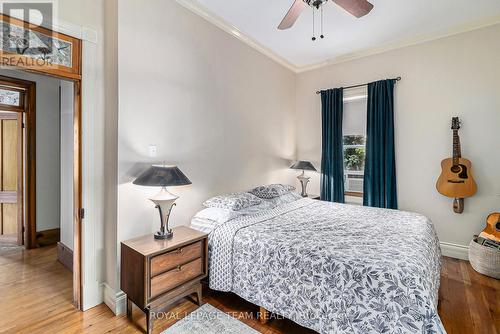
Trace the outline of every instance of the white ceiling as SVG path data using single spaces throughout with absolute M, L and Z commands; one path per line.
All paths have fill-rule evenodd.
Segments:
M 246 37 L 256 42 L 261 49 L 267 49 L 272 53 L 298 69 L 327 61 L 333 61 L 358 54 L 368 53 L 372 50 L 387 48 L 392 46 L 409 44 L 494 23 L 500 23 L 500 0 L 371 0 L 375 7 L 370 14 L 360 19 L 355 18 L 333 3 L 326 3 L 324 9 L 324 40 L 312 41 L 312 11 L 308 7 L 291 29 L 282 31 L 276 28 L 294 0 L 191 0 L 191 7 L 195 6 L 202 9 L 205 16 L 210 16 L 212 20 L 222 21 L 220 25 L 233 26 Z M 318 14 L 315 22 L 319 22 Z

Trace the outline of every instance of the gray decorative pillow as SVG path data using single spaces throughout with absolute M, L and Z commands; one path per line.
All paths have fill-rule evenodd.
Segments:
M 249 193 L 245 192 L 243 193 L 232 193 L 213 197 L 204 202 L 203 205 L 207 207 L 226 209 L 236 211 L 252 206 L 259 204 L 262 202 L 260 199 Z
M 294 190 L 296 188 L 290 185 L 276 184 L 269 184 L 271 185 L 260 186 L 253 189 L 248 192 L 260 198 L 266 199 L 270 199 L 281 196 Z

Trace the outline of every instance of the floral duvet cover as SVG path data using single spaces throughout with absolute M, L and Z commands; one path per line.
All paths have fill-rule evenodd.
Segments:
M 221 291 L 231 291 L 251 302 L 294 321 L 303 326 L 322 333 L 446 333 L 437 313 L 437 306 L 441 261 L 440 247 L 433 225 L 425 216 L 408 212 L 331 203 L 307 199 L 302 199 L 261 213 L 232 220 L 216 228 L 209 236 L 209 276 L 210 288 Z

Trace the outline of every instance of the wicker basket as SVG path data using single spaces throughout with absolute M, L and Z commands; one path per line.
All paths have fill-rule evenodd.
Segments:
M 469 259 L 470 263 L 475 270 L 480 273 L 500 280 L 500 251 L 489 247 L 478 244 L 474 239 L 470 242 L 469 249 Z

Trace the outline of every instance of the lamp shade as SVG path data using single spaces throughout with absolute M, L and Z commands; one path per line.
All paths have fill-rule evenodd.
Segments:
M 308 170 L 311 171 L 317 171 L 315 167 L 313 166 L 311 162 L 307 161 L 296 161 L 291 167 L 290 165 L 290 169 Z
M 159 186 L 163 187 L 170 186 L 177 186 L 188 185 L 192 183 L 182 172 L 177 166 L 152 166 L 142 173 L 138 178 L 133 181 L 133 184 L 144 186 Z

